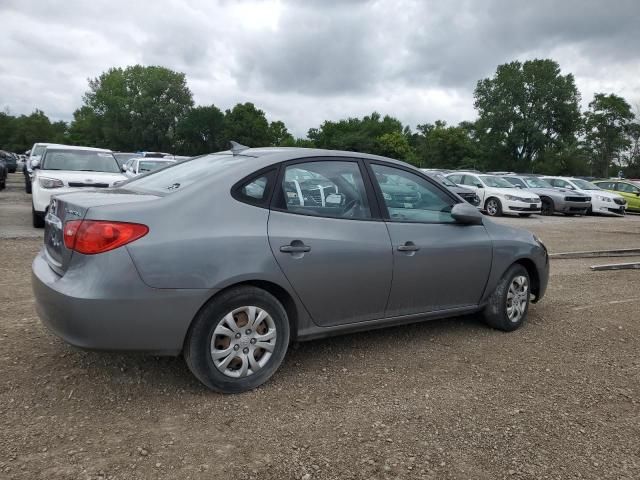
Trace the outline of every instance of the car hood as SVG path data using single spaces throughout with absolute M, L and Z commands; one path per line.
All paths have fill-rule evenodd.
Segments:
M 107 183 L 111 185 L 115 182 L 125 180 L 128 178 L 120 173 L 84 171 L 45 170 L 40 170 L 39 175 L 50 178 L 58 179 L 63 181 L 68 184 L 69 182 L 86 184 L 97 183 Z

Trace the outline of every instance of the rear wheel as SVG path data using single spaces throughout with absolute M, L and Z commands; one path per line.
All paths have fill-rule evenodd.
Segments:
M 547 216 L 551 216 L 554 214 L 555 208 L 554 210 L 554 205 L 552 200 L 547 198 L 542 198 L 541 201 L 542 202 L 541 209 L 541 214 Z
M 483 313 L 484 318 L 487 324 L 494 328 L 505 331 L 512 331 L 520 327 L 526 319 L 530 298 L 530 279 L 527 271 L 522 265 L 514 264 L 507 271 L 499 282 L 486 307 Z
M 286 312 L 282 305 L 273 295 L 259 288 L 247 286 L 234 288 L 213 299 L 196 317 L 191 327 L 185 343 L 184 354 L 187 365 L 195 376 L 206 386 L 212 390 L 224 393 L 238 393 L 253 389 L 267 381 L 279 367 L 287 351 L 289 339 L 289 324 Z
M 489 216 L 502 216 L 502 206 L 500 200 L 492 197 L 488 199 L 485 205 L 485 210 Z
M 34 228 L 44 228 L 45 224 L 44 219 L 44 215 L 37 212 L 35 210 L 32 205 L 32 223 Z

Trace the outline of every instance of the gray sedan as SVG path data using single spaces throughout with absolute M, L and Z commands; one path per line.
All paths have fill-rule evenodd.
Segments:
M 547 287 L 549 268 L 546 247 L 530 232 L 494 223 L 436 181 L 405 163 L 374 155 L 324 150 L 271 148 L 251 149 L 237 145 L 230 151 L 201 156 L 131 180 L 116 188 L 60 195 L 52 200 L 47 212 L 44 246 L 33 262 L 33 284 L 37 310 L 43 322 L 68 343 L 89 349 L 139 351 L 171 355 L 183 354 L 190 369 L 203 384 L 216 391 L 231 393 L 255 388 L 269 379 L 280 365 L 291 342 L 477 312 L 494 328 L 512 332 L 525 322 L 530 301 L 540 301 Z
M 567 215 L 585 215 L 591 207 L 591 197 L 581 193 L 562 188 L 553 187 L 548 181 L 537 176 L 505 174 L 502 177 L 517 188 L 520 188 L 535 193 L 540 197 L 542 204 L 541 211 L 542 215 L 552 215 L 557 212 Z

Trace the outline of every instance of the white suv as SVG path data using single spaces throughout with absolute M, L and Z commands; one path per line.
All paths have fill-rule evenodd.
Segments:
M 620 195 L 603 190 L 594 184 L 579 178 L 546 176 L 542 178 L 552 184 L 553 187 L 567 189 L 591 196 L 591 209 L 586 213 L 594 213 L 606 215 L 625 215 L 626 200 Z
M 497 176 L 472 172 L 454 172 L 447 175 L 450 180 L 460 186 L 474 190 L 480 199 L 480 207 L 490 216 L 499 216 L 503 214 L 516 214 L 525 217 L 535 214 L 539 214 L 541 210 L 541 199 L 537 194 L 515 188 L 511 183 Z
M 128 180 L 121 172 L 115 158 L 110 150 L 85 147 L 54 145 L 48 145 L 39 159 L 35 159 L 32 163 L 33 170 L 32 193 L 32 208 L 33 226 L 37 228 L 44 228 L 44 219 L 52 197 L 57 194 L 72 192 L 80 189 L 113 187 L 116 182 Z

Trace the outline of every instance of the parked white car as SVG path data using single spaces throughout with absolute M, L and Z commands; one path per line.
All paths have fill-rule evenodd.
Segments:
M 122 170 L 125 175 L 130 178 L 136 176 L 163 168 L 171 164 L 175 163 L 175 161 L 171 159 L 161 158 L 151 158 L 137 157 L 129 160 L 125 163 Z
M 553 187 L 567 189 L 591 196 L 591 209 L 586 213 L 591 213 L 607 215 L 624 215 L 626 207 L 626 200 L 620 195 L 603 190 L 599 187 L 592 183 L 581 179 L 570 177 L 550 176 L 541 177 L 550 183 Z
M 114 186 L 114 183 L 127 180 L 127 177 L 122 174 L 114 156 L 110 150 L 85 147 L 54 145 L 48 145 L 39 159 L 32 161 L 33 172 L 32 191 L 32 208 L 33 226 L 37 228 L 44 227 L 45 217 L 53 196 L 59 194 L 85 189 L 105 188 Z
M 34 144 L 31 149 L 27 158 L 25 164 L 23 171 L 25 178 L 25 192 L 30 194 L 32 192 L 33 170 L 32 166 L 34 162 L 39 162 L 45 150 L 48 146 L 57 145 L 52 143 L 44 143 L 40 142 Z
M 535 214 L 539 214 L 541 210 L 541 199 L 537 194 L 515 188 L 512 184 L 497 176 L 472 172 L 454 172 L 447 175 L 450 180 L 460 186 L 474 190 L 480 199 L 480 204 L 479 208 L 484 210 L 490 216 L 499 216 L 503 214 L 516 214 L 525 217 Z

